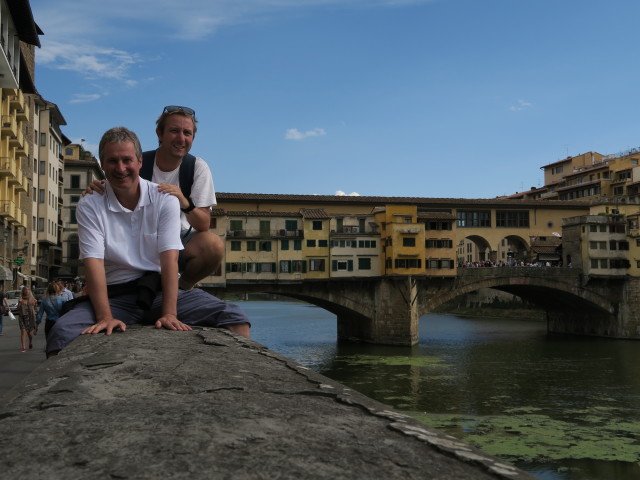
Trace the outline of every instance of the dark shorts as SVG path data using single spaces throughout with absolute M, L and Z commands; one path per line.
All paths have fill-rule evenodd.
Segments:
M 181 236 L 181 240 L 184 247 L 185 245 L 199 232 L 193 229 L 182 231 Z M 179 266 L 179 272 L 183 272 L 185 268 L 186 264 L 186 260 L 184 257 L 184 249 L 179 252 L 178 264 Z
M 178 296 L 177 313 L 178 319 L 184 323 L 192 326 L 215 327 L 223 327 L 231 325 L 250 324 L 248 317 L 241 308 L 234 304 L 226 302 L 200 289 L 179 290 Z M 63 315 L 52 325 L 47 338 L 47 352 L 60 350 L 77 337 L 87 328 L 95 324 L 95 316 L 90 300 L 76 305 L 74 309 Z M 112 315 L 126 324 L 153 324 L 161 316 L 162 294 L 158 294 L 153 303 L 151 310 L 145 311 L 138 308 L 136 303 L 137 293 L 133 293 L 114 297 L 109 299 Z

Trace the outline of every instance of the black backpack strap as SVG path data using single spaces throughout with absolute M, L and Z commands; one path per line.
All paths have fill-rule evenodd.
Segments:
M 181 190 L 183 194 L 186 198 L 190 198 L 191 194 L 191 190 L 194 179 L 195 165 L 196 161 L 196 157 L 190 154 L 188 154 L 183 157 L 179 172 L 179 181 Z
M 188 154 L 183 157 L 179 171 L 179 185 L 182 192 L 186 198 L 190 198 L 191 194 L 191 190 L 194 178 L 196 157 L 190 154 Z M 153 169 L 155 162 L 156 150 L 143 152 L 142 157 L 142 166 L 139 173 L 140 177 L 152 182 L 153 173 Z
M 153 169 L 155 162 L 156 149 L 151 151 L 143 152 L 142 157 L 142 166 L 139 172 L 140 177 L 152 182 Z

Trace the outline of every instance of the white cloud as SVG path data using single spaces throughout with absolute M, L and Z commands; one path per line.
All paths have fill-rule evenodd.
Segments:
M 72 70 L 87 78 L 93 79 L 100 78 L 127 80 L 129 68 L 140 61 L 136 55 L 125 51 L 82 44 L 67 44 L 54 41 L 43 42 L 43 49 L 38 54 L 37 60 L 39 64 L 48 65 L 61 70 Z
M 94 101 L 99 99 L 103 96 L 100 94 L 75 94 L 70 102 L 71 103 L 85 103 Z
M 360 196 L 360 194 L 356 192 L 351 192 L 353 193 L 348 194 L 341 190 L 339 190 L 335 192 L 336 197 L 337 196 Z
M 41 38 L 42 48 L 37 51 L 37 62 L 45 67 L 76 72 L 86 78 L 118 81 L 129 87 L 137 84 L 133 79 L 132 67 L 144 60 L 149 61 L 149 53 L 137 54 L 134 45 L 139 43 L 146 44 L 150 41 L 158 45 L 168 41 L 196 41 L 211 36 L 224 27 L 268 20 L 275 16 L 324 6 L 346 8 L 395 8 L 405 5 L 431 2 L 435 0 L 191 0 L 185 3 L 171 0 L 110 0 L 108 9 L 103 0 L 55 0 L 31 0 L 31 6 L 35 20 L 45 33 Z M 115 45 L 127 45 L 125 50 Z M 153 39 L 149 38 L 149 32 L 153 32 Z
M 531 103 L 521 99 L 519 100 L 518 100 L 516 105 L 509 106 L 509 110 L 514 111 L 520 111 L 524 109 L 525 108 L 529 108 L 533 106 Z
M 302 140 L 309 137 L 315 137 L 322 136 L 326 135 L 326 131 L 321 128 L 316 128 L 312 130 L 308 130 L 304 132 L 302 132 L 295 128 L 287 130 L 284 138 L 287 140 Z

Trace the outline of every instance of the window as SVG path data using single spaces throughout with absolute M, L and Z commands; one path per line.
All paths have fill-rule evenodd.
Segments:
M 328 241 L 326 240 L 318 240 L 318 247 L 328 247 Z
M 44 189 L 39 189 L 38 194 L 38 202 L 40 203 L 44 203 L 45 199 L 44 200 L 45 194 Z
M 302 250 L 302 240 L 298 239 L 296 240 L 294 240 L 294 250 L 298 250 L 296 251 Z
M 415 247 L 416 245 L 416 241 L 415 237 L 404 237 L 403 240 L 403 246 L 406 247 Z
M 78 203 L 81 197 L 82 196 L 76 195 L 71 195 L 70 198 L 70 203 Z
M 395 262 L 395 268 L 398 269 L 402 269 L 421 268 L 421 259 L 396 259 Z
M 230 220 L 229 223 L 231 232 L 232 231 L 237 231 L 242 230 L 243 221 L 241 220 Z
M 261 263 L 259 264 L 258 265 L 258 272 L 267 272 L 267 273 L 271 272 L 275 272 L 275 264 L 271 263 Z
M 376 241 L 374 240 L 361 240 L 359 241 L 358 242 L 358 247 L 361 248 L 376 248 Z
M 361 270 L 371 270 L 371 258 L 358 258 L 358 269 Z
M 72 224 L 77 224 L 76 213 L 76 209 L 77 208 L 73 207 L 71 208 L 70 209 L 70 218 L 69 222 Z
M 41 133 L 40 136 L 40 146 L 46 146 L 46 133 Z M 71 152 L 67 154 L 70 155 L 73 153 L 72 149 L 68 149 L 69 150 L 71 150 Z
M 247 241 L 246 243 L 246 247 L 247 251 L 256 251 L 256 241 Z
M 333 260 L 332 263 L 332 271 L 353 271 L 353 260 Z
M 453 248 L 453 241 L 449 239 L 426 239 L 425 244 L 426 248 Z
M 320 220 L 314 220 L 312 223 L 312 229 L 315 230 L 322 230 L 322 223 L 324 223 Z
M 212 229 L 216 229 L 217 227 L 217 218 L 213 217 L 210 218 L 210 223 L 209 228 Z
M 285 239 L 281 240 L 281 250 L 289 250 L 289 241 L 288 239 Z
M 529 228 L 529 211 L 496 211 L 496 227 L 523 228 Z
M 237 262 L 229 262 L 231 263 L 226 263 L 225 267 L 227 273 L 241 272 L 242 270 L 242 264 Z
M 459 211 L 457 217 L 458 215 L 457 226 L 460 227 L 491 227 L 490 211 Z
M 291 263 L 290 261 L 282 260 L 278 263 L 280 264 L 279 271 L 282 273 L 290 273 L 291 269 Z
M 325 259 L 311 259 L 313 260 L 309 260 L 309 270 L 312 271 L 320 271 L 324 272 L 325 270 Z
M 259 224 L 260 234 L 260 236 L 265 237 L 266 237 L 270 236 L 271 232 L 270 231 L 271 222 L 268 220 L 261 220 Z
M 297 220 L 285 220 L 285 230 L 288 231 L 293 231 L 297 230 L 298 224 Z
M 38 220 L 38 232 L 44 232 L 44 219 L 43 217 L 39 217 Z
M 241 251 L 241 242 L 239 241 L 230 241 L 231 251 Z
M 80 185 L 80 175 L 71 175 L 70 178 L 71 188 L 78 189 L 76 188 L 81 188 Z
M 316 247 L 316 240 L 309 239 L 308 241 L 307 239 L 307 247 Z
M 272 251 L 271 243 L 273 243 L 270 241 L 260 241 L 259 244 L 259 251 L 264 251 L 268 252 Z

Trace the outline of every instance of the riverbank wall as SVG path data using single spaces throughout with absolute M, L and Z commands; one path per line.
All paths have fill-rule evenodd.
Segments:
M 200 329 L 185 333 L 135 326 L 122 333 L 81 336 L 57 356 L 45 361 L 0 400 L 0 468 L 3 478 L 64 479 L 118 478 L 127 479 L 189 478 L 278 479 L 294 478 L 319 479 L 347 478 L 352 479 L 534 479 L 530 475 L 304 367 L 259 344 L 219 329 Z

